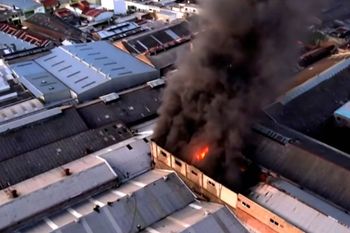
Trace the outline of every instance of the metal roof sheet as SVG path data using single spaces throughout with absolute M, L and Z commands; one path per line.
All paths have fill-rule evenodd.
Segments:
M 146 171 L 151 169 L 151 165 L 150 148 L 149 144 L 142 140 L 138 140 L 128 144 L 124 146 L 117 149 L 113 149 L 113 147 L 107 148 L 107 152 L 99 156 L 106 160 L 118 175 L 120 181 L 123 181 L 131 179 L 137 176 Z
M 350 185 L 341 185 L 341 183 L 350 184 L 350 172 L 349 155 L 330 147 L 317 141 L 312 140 L 304 135 L 291 131 L 287 131 L 287 128 L 281 129 L 276 126 L 273 129 L 285 136 L 298 139 L 298 143 L 283 145 L 260 135 L 256 135 L 256 140 L 257 146 L 255 152 L 247 155 L 255 161 L 265 167 L 274 171 L 300 185 L 322 196 L 328 200 L 344 208 L 349 210 L 350 206 Z
M 13 71 L 21 82 L 37 97 L 44 97 L 48 95 L 54 95 L 50 98 L 57 100 L 68 99 L 70 98 L 70 92 L 68 88 L 59 80 L 49 72 L 37 63 L 33 61 L 27 61 L 25 62 L 16 63 L 10 66 Z
M 145 63 L 116 47 L 112 45 L 106 41 L 98 41 L 96 42 L 81 44 L 72 45 L 61 47 L 69 52 L 84 61 L 104 74 L 108 77 L 113 79 L 116 78 L 122 78 L 128 76 L 150 72 L 155 72 L 155 69 Z
M 34 60 L 39 64 L 76 93 L 79 94 L 85 91 L 93 88 L 98 86 L 103 83 L 107 82 L 109 80 L 106 76 L 99 72 L 95 69 L 91 69 L 88 63 L 84 63 L 75 57 L 67 53 L 62 47 L 52 49 L 50 54 L 41 57 Z
M 253 192 L 249 195 L 251 199 L 275 213 L 301 229 L 307 232 L 324 233 L 334 232 L 341 233 L 346 233 L 350 232 L 350 228 L 340 223 L 335 219 L 320 212 L 307 205 L 293 197 L 267 184 L 260 184 L 251 191 Z
M 165 232 L 177 232 L 186 233 L 188 232 L 197 233 L 249 233 L 240 223 L 235 217 L 225 206 L 217 204 L 204 202 L 195 202 L 176 212 L 156 223 L 145 229 L 142 233 Z
M 78 110 L 82 117 L 87 123 L 91 127 L 99 127 L 103 125 L 111 123 L 111 122 L 120 121 L 130 126 L 136 123 L 144 122 L 146 120 L 155 117 L 159 106 L 163 87 L 153 89 L 147 86 L 143 88 L 119 95 L 119 99 L 111 103 L 105 104 L 101 101 L 101 102 L 94 103 L 78 108 Z
M 29 43 L 25 41 L 10 35 L 4 32 L 0 31 L 0 49 L 6 49 L 8 45 L 9 46 L 16 46 L 11 49 L 14 49 L 16 51 L 28 49 L 34 48 L 37 47 L 33 44 Z M 1 5 L 1 0 L 0 3 Z M 11 5 L 12 7 L 12 4 Z
M 62 113 L 62 110 L 58 107 L 50 109 L 41 111 L 30 114 L 23 117 L 12 120 L 13 121 L 6 122 L 0 125 L 0 133 L 2 133 L 17 129 L 26 126 L 26 125 L 36 123 L 43 120 L 54 117 Z
M 317 195 L 308 192 L 284 180 L 277 178 L 269 178 L 269 184 L 297 199 L 311 207 L 316 209 L 322 213 L 329 216 L 346 225 L 350 227 L 350 215 L 342 210 L 337 208 L 333 205 L 324 200 L 320 199 Z
M 25 10 L 33 10 L 41 6 L 42 5 L 33 0 L 0 0 L 0 4 L 6 5 L 10 7 L 15 6 L 20 9 Z
M 1 109 L 0 110 L 0 123 L 10 120 L 17 117 L 20 117 L 29 113 L 34 112 L 40 110 L 44 108 L 43 104 L 37 99 L 34 99 L 26 101 Z
M 0 93 L 5 92 L 11 89 L 10 88 L 10 87 L 7 81 L 5 76 L 1 71 L 1 66 L 0 68 Z
M 63 166 L 70 169 L 71 175 L 67 176 L 62 174 L 62 168 L 58 168 L 49 172 L 49 174 L 43 174 L 18 184 L 15 187 L 19 194 L 20 197 L 14 198 L 9 197 L 5 190 L 0 191 L 0 230 L 4 230 L 12 225 L 42 212 L 50 209 L 77 196 L 82 194 L 116 179 L 116 175 L 110 169 L 106 163 L 96 158 L 90 156 Z
M 101 39 L 104 39 L 122 34 L 128 32 L 132 30 L 140 29 L 140 26 L 137 24 L 133 22 L 125 22 L 106 28 L 105 29 L 98 32 L 96 32 Z
M 88 200 L 76 205 L 74 205 L 56 214 L 50 215 L 45 218 L 47 224 L 49 222 L 54 224 L 48 224 L 53 232 L 106 232 L 110 233 L 115 232 L 139 232 L 138 225 L 142 228 L 144 228 L 179 210 L 193 202 L 195 197 L 175 173 L 161 170 L 151 170 L 144 174 L 130 180 L 118 188 L 108 190 L 100 194 L 93 196 Z M 44 228 L 41 221 L 33 226 L 21 229 L 20 232 L 28 232 L 37 230 L 36 232 L 46 232 L 38 230 Z M 98 210 L 93 207 L 99 206 Z M 55 226 L 58 228 L 51 228 Z
M 81 118 L 78 113 L 75 109 L 66 109 L 60 116 L 48 119 L 44 124 L 36 124 L 9 132 L 5 134 L 0 135 L 0 145 L 1 151 L 0 158 L 0 162 L 12 158 L 16 156 L 49 144 L 70 136 L 78 134 L 88 129 L 85 123 Z M 72 124 L 75 127 L 71 127 Z
M 131 133 L 127 131 L 118 133 L 118 128 L 114 125 L 110 125 L 102 128 L 86 131 L 73 136 L 67 137 L 50 144 L 42 146 L 36 149 L 17 156 L 14 156 L 0 163 L 0 187 L 4 188 L 30 178 L 34 176 L 72 161 L 104 148 L 131 137 Z M 25 140 L 25 141 L 31 145 L 29 140 Z M 35 143 L 37 139 L 32 139 Z M 40 135 L 39 138 L 44 137 Z

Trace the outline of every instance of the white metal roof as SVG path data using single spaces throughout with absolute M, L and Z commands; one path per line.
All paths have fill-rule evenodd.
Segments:
M 230 211 L 224 206 L 217 204 L 205 202 L 198 202 L 198 201 L 190 204 L 184 208 L 174 213 L 169 216 L 145 229 L 143 233 L 169 232 L 194 233 L 219 233 L 223 232 L 228 233 L 249 233 L 240 223 Z
M 254 188 L 252 194 L 251 192 L 250 198 L 258 203 L 296 226 L 301 229 L 307 232 L 324 233 L 334 232 L 341 233 L 349 233 L 350 229 L 349 227 L 338 222 L 335 218 L 326 215 L 313 208 L 293 197 L 279 190 L 274 187 L 267 184 L 260 184 Z
M 87 90 L 91 89 L 109 80 L 106 76 L 96 70 L 91 68 L 88 63 L 84 63 L 75 57 L 69 54 L 61 47 L 52 49 L 50 54 L 46 55 L 35 60 L 38 64 L 44 68 L 52 74 L 76 93 L 78 94 L 82 93 Z
M 105 41 L 91 42 L 93 43 L 78 44 L 67 46 L 62 47 L 62 48 L 85 62 L 100 71 L 108 77 L 113 79 L 142 73 L 153 72 L 155 71 L 155 69 L 143 62 L 129 54 L 116 47 Z
M 24 117 L 14 119 L 14 120 L 9 122 L 5 122 L 5 123 L 0 125 L 0 133 L 19 128 L 32 123 L 52 117 L 56 116 L 62 113 L 62 111 L 59 107 L 55 107 L 57 108 L 54 108 L 42 111 L 36 112 L 32 114 L 30 114 Z
M 332 204 L 320 199 L 319 197 L 314 194 L 307 192 L 292 184 L 284 180 L 278 178 L 269 180 L 269 184 L 275 187 L 280 190 L 282 190 L 292 196 L 304 203 L 316 209 L 322 213 L 323 213 L 336 219 L 340 222 L 347 225 L 348 226 L 350 226 L 350 215 L 344 212 L 344 211 L 337 208 Z
M 96 232 L 100 233 L 127 232 L 138 232 L 138 225 L 143 228 L 156 222 L 193 202 L 195 197 L 174 172 L 158 170 L 153 170 L 129 181 L 117 189 L 108 190 L 98 195 L 94 196 L 83 202 L 70 207 L 57 214 L 51 216 L 47 216 L 44 220 L 34 226 L 20 230 L 20 232 L 46 232 L 38 230 L 43 228 L 43 222 L 54 232 Z M 99 211 L 93 208 L 99 205 Z M 162 178 L 167 176 L 167 179 Z
M 3 92 L 10 90 L 10 87 L 7 81 L 7 77 L 6 76 L 8 75 L 6 71 L 8 69 L 5 66 L 0 63 L 0 93 Z
M 136 30 L 134 29 L 140 28 L 140 26 L 134 22 L 125 22 L 106 28 L 105 29 L 98 32 L 97 33 L 101 39 L 102 39 L 123 33 L 132 30 Z
M 19 197 L 15 198 L 11 198 L 8 194 L 8 190 L 4 190 L 0 191 L 0 230 L 10 226 L 18 222 L 41 212 L 49 209 L 61 203 L 99 186 L 116 179 L 115 175 L 110 169 L 106 163 L 92 156 L 87 156 L 79 160 L 74 161 L 64 166 L 65 168 L 69 168 L 71 172 L 71 176 L 65 176 L 62 168 L 57 168 L 20 183 L 14 187 L 19 194 Z
M 69 99 L 70 95 L 69 89 L 59 80 L 46 70 L 34 61 L 27 61 L 25 62 L 16 63 L 10 66 L 14 73 L 18 78 L 36 97 L 40 97 L 51 94 L 57 94 L 57 98 L 59 98 L 59 93 L 62 98 Z
M 34 61 L 44 68 L 72 90 L 78 95 L 95 88 L 112 80 L 118 81 L 113 83 L 116 90 L 135 85 L 139 85 L 154 78 L 158 78 L 159 74 L 157 70 L 135 58 L 131 55 L 117 48 L 105 41 L 86 43 L 63 46 L 53 49 L 50 54 L 40 57 Z
M 43 109 L 44 106 L 43 105 L 39 100 L 35 99 L 31 99 L 31 100 L 26 101 L 1 109 L 0 110 L 0 123 L 5 121 L 10 120 L 17 117 L 20 117 L 26 114 Z

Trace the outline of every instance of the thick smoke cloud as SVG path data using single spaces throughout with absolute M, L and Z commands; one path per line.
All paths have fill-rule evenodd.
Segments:
M 194 152 L 205 145 L 209 145 L 209 156 L 205 159 L 205 164 L 225 170 L 224 178 L 237 179 L 240 175 L 241 150 L 245 143 L 245 139 L 249 136 L 252 121 L 256 119 L 262 106 L 277 96 L 289 80 L 291 67 L 295 66 L 297 58 L 297 41 L 304 37 L 309 18 L 316 10 L 320 10 L 320 0 L 300 0 L 201 0 L 204 11 L 200 17 L 201 32 L 193 43 L 193 50 L 179 62 L 177 72 L 170 79 L 164 94 L 162 106 L 159 111 L 160 115 L 155 133 L 155 140 L 161 145 L 188 161 L 196 163 L 193 159 Z M 215 173 L 214 169 L 207 169 L 207 173 Z

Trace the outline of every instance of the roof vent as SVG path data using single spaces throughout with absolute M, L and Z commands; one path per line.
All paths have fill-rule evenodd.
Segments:
M 70 176 L 72 173 L 69 168 L 65 168 L 64 171 L 64 175 L 66 176 Z
M 99 213 L 100 211 L 100 206 L 99 205 L 95 205 L 93 209 L 95 211 Z
M 100 99 L 106 104 L 113 101 L 118 99 L 120 98 L 118 94 L 114 92 L 111 93 L 103 96 L 100 96 L 99 99 Z
M 19 195 L 16 189 L 12 189 L 11 191 L 10 189 L 10 194 L 12 198 L 17 198 Z
M 160 78 L 158 79 L 157 79 L 147 82 L 147 85 L 151 87 L 151 88 L 160 87 L 158 86 L 163 86 L 165 84 L 165 80 Z

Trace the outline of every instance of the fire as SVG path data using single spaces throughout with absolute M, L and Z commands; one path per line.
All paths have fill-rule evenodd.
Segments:
M 209 151 L 209 147 L 207 146 L 203 148 L 196 153 L 196 159 L 199 161 L 204 160 L 207 155 Z

